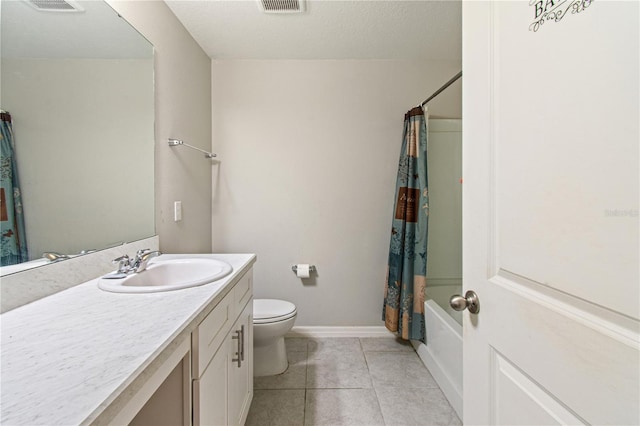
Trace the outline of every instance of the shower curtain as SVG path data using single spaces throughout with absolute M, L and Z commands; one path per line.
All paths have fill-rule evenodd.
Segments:
M 11 115 L 4 111 L 0 111 L 0 232 L 0 266 L 4 266 L 24 262 L 28 260 L 22 203 L 18 180 L 17 165 L 15 158 Z
M 427 140 L 426 118 L 421 107 L 417 107 L 405 113 L 404 131 L 397 178 L 388 262 L 387 276 L 384 293 L 383 318 L 386 327 L 403 339 L 425 341 L 424 306 L 424 292 L 426 283 L 428 222 Z

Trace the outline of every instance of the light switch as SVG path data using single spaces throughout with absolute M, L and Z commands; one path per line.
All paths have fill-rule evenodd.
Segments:
M 182 220 L 182 202 L 180 201 L 175 201 L 174 204 L 174 221 L 176 221 L 177 222 Z

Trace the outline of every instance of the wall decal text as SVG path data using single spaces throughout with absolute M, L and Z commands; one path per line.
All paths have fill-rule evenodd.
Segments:
M 529 25 L 529 30 L 536 32 L 546 21 L 559 22 L 569 13 L 574 14 L 580 13 L 589 7 L 595 0 L 529 0 L 529 5 L 533 8 L 534 16 L 534 21 Z

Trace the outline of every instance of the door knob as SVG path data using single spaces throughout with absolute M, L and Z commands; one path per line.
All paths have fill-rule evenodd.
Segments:
M 450 298 L 449 303 L 452 308 L 457 311 L 462 311 L 468 308 L 469 312 L 476 315 L 479 311 L 479 300 L 477 295 L 474 291 L 470 290 L 466 292 L 464 297 L 460 295 L 454 295 Z

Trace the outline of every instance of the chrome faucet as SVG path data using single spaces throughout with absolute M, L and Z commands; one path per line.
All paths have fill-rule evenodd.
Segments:
M 161 251 L 152 251 L 148 249 L 137 250 L 136 256 L 132 259 L 126 254 L 117 258 L 112 261 L 113 264 L 117 264 L 118 268 L 117 272 L 105 275 L 103 278 L 123 278 L 127 275 L 143 272 L 147 267 L 149 261 L 153 258 L 161 255 Z
M 131 263 L 131 267 L 136 274 L 145 270 L 149 261 L 150 260 L 155 257 L 162 255 L 162 252 L 158 251 L 152 251 L 148 249 L 137 250 L 136 256 Z
M 118 271 L 112 275 L 127 275 L 133 272 L 131 268 L 131 260 L 128 255 L 124 255 L 112 260 L 112 264 L 118 265 Z

